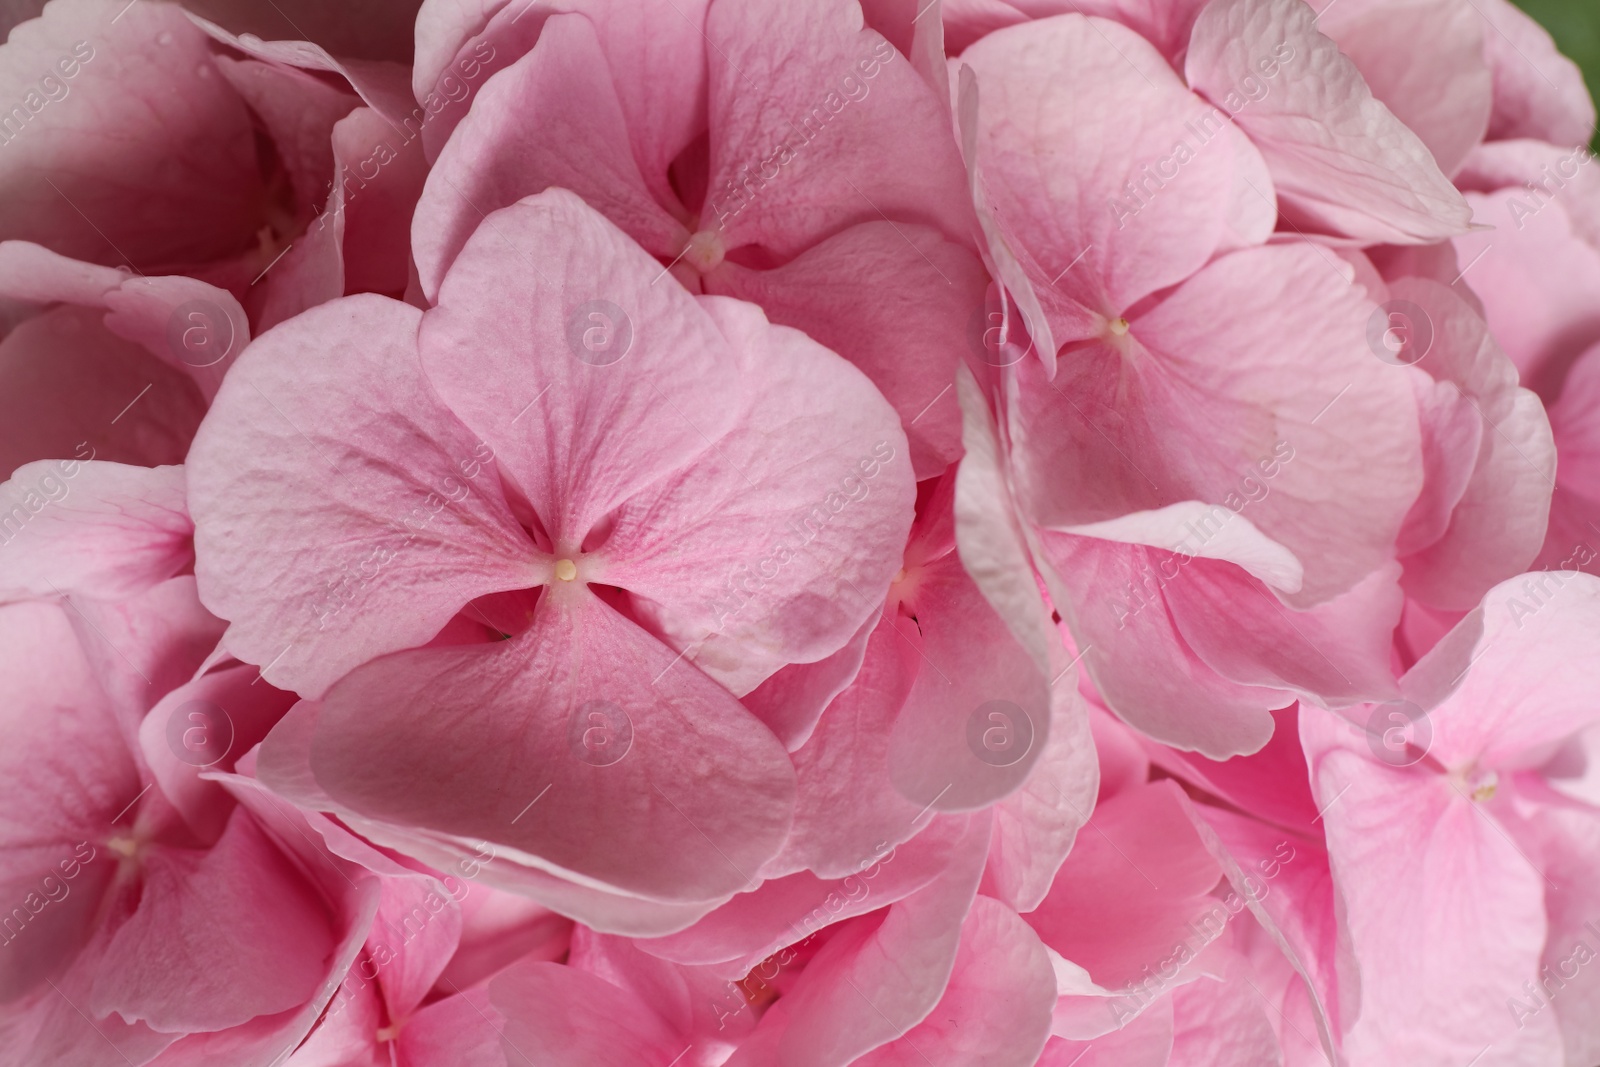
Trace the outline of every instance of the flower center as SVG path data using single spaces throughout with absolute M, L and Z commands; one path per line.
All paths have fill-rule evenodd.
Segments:
M 141 842 L 134 836 L 130 834 L 117 834 L 107 839 L 105 843 L 108 850 L 122 860 L 133 860 L 137 858 L 141 850 Z
M 574 560 L 564 558 L 557 561 L 554 566 L 555 577 L 562 582 L 571 582 L 576 578 L 578 570 Z
M 1128 320 L 1122 316 L 1108 323 L 1108 329 L 1112 336 L 1117 337 L 1123 337 L 1130 331 L 1130 324 Z
M 694 233 L 682 258 L 697 270 L 703 273 L 713 270 L 723 262 L 726 250 L 719 232 L 712 230 L 704 230 Z

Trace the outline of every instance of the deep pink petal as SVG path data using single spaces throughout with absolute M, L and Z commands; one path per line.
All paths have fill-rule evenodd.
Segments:
M 24 103 L 28 118 L 22 129 L 6 127 L 0 179 L 5 194 L 0 213 L 0 237 L 35 241 L 65 255 L 107 264 L 127 262 L 142 272 L 226 256 L 252 245 L 264 202 L 250 122 L 245 107 L 213 66 L 206 36 L 174 5 L 142 4 L 119 15 L 115 0 L 67 0 L 50 4 L 40 18 L 18 26 L 0 49 L 0 91 L 6 100 Z M 57 102 L 47 101 L 36 82 L 45 74 L 61 86 Z

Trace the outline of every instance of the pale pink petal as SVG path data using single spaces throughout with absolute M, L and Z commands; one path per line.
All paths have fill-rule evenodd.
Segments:
M 1494 83 L 1485 53 L 1485 38 L 1495 33 L 1472 4 L 1449 0 L 1352 0 L 1325 4 L 1316 24 L 1357 67 L 1372 94 L 1423 142 L 1444 174 L 1453 175 L 1470 150 L 1485 138 L 1494 102 Z M 1426 48 L 1411 47 L 1421 39 L 1429 42 Z
M 712 4 L 707 19 L 709 80 L 710 169 L 701 228 L 714 219 L 725 248 L 755 245 L 786 258 L 853 224 L 886 219 L 930 225 L 956 240 L 968 237 L 972 211 L 945 107 L 904 57 L 883 36 L 864 28 L 860 8 L 850 0 L 826 0 L 803 10 L 789 3 L 763 2 Z M 895 158 L 893 167 L 878 164 L 886 151 Z
M 191 507 L 196 518 L 197 575 L 205 601 L 231 623 L 227 647 L 245 661 L 264 665 L 279 686 L 315 696 L 352 667 L 383 653 L 424 643 L 467 602 L 486 592 L 534 585 L 531 543 L 511 518 L 492 467 L 492 453 L 446 410 L 423 379 L 415 342 L 419 312 L 380 297 L 351 297 L 315 309 L 264 335 L 232 372 L 191 454 L 188 469 Z M 306 566 L 305 554 L 313 545 L 324 551 L 319 566 Z M 336 547 L 328 553 L 329 530 L 336 531 Z
M 1588 342 L 1600 328 L 1592 294 L 1600 289 L 1600 250 L 1582 238 L 1587 231 L 1576 221 L 1591 211 L 1588 199 L 1569 195 L 1566 201 L 1530 191 L 1516 181 L 1515 186 L 1489 195 L 1469 194 L 1475 222 L 1494 228 L 1457 238 L 1454 243 L 1469 285 L 1482 297 L 1491 334 L 1518 368 L 1523 385 L 1550 401 L 1559 394 L 1561 381 L 1582 350 L 1572 343 L 1578 337 Z M 1540 181 L 1557 194 L 1574 191 L 1571 183 L 1560 189 L 1535 166 L 1523 179 Z
M 966 572 L 951 543 L 941 546 L 947 554 L 908 570 L 905 603 L 920 634 L 921 669 L 889 736 L 889 770 L 897 789 L 914 801 L 945 812 L 986 807 L 1020 787 L 1047 744 L 1051 723 L 1050 682 Z
M 1217 524 L 1215 506 L 1196 501 L 1185 501 L 1148 511 L 1136 511 L 1114 518 L 1059 528 L 1061 532 L 1094 539 L 1144 546 L 1198 558 L 1231 562 L 1268 586 L 1288 592 L 1298 592 L 1303 582 L 1303 566 L 1290 550 L 1265 536 L 1244 516 L 1237 512 L 1202 543 L 1196 543 L 1195 526 L 1206 529 Z
M 1479 417 L 1483 425 L 1472 474 L 1451 512 L 1449 526 L 1436 541 L 1404 558 L 1406 592 L 1428 604 L 1448 610 L 1469 611 L 1493 585 L 1527 568 L 1545 540 L 1549 497 L 1555 486 L 1556 444 L 1539 398 L 1517 385 L 1516 370 L 1497 345 L 1481 315 L 1448 288 L 1428 279 L 1401 279 L 1390 286 L 1390 296 L 1422 308 L 1432 332 L 1432 347 L 1419 365 L 1437 380 L 1454 386 L 1460 404 Z
M 1446 640 L 1432 650 L 1402 679 L 1406 695 L 1426 712 L 1432 729 L 1431 755 L 1450 769 L 1491 768 L 1501 773 L 1543 762 L 1552 746 L 1595 722 L 1600 713 L 1591 697 L 1600 681 L 1595 675 L 1600 663 L 1582 651 L 1600 631 L 1600 579 L 1574 571 L 1545 571 L 1496 585 Z
M 1392 640 L 1404 603 L 1398 564 L 1380 566 L 1349 591 L 1305 611 L 1288 608 L 1265 586 L 1230 565 L 1197 560 L 1184 567 L 1178 577 L 1162 586 L 1162 596 L 1181 636 L 1202 662 L 1233 682 L 1290 691 L 1336 705 L 1393 698 L 1399 694 L 1392 657 Z
M 1188 277 L 1230 240 L 1226 232 L 1238 177 L 1257 182 L 1251 231 L 1257 243 L 1269 234 L 1273 217 L 1271 188 L 1258 154 L 1227 128 L 1226 117 L 1193 95 L 1151 44 L 1116 22 L 1065 15 L 997 31 L 967 50 L 961 60 L 975 71 L 979 93 L 977 146 L 996 217 L 1012 248 L 1025 248 L 1028 278 L 1043 303 L 1057 344 L 1093 335 L 1143 297 Z M 1182 192 L 1161 193 L 1181 171 Z
M 1043 599 L 1009 481 L 1009 467 L 988 402 L 968 367 L 957 367 L 957 390 L 963 416 L 963 458 L 958 468 L 953 506 L 956 538 L 962 565 L 1040 671 L 1049 671 L 1060 645 Z
M 1485 53 L 1494 76 L 1494 107 L 1489 129 L 1490 139 L 1532 138 L 1563 145 L 1586 144 L 1594 132 L 1596 114 L 1593 100 L 1585 86 L 1583 75 L 1575 63 L 1558 51 L 1550 34 L 1533 19 L 1506 0 L 1481 0 L 1473 5 L 1484 23 Z
M 1030 912 L 1039 905 L 1093 810 L 1102 781 L 1087 706 L 1076 687 L 1076 672 L 1064 672 L 1051 686 L 1051 730 L 1033 770 L 1020 789 L 995 805 L 995 827 L 982 891 L 1021 912 Z
M 1020 496 L 1035 521 L 1054 527 L 1081 524 L 1194 499 L 1214 505 L 1209 521 L 1190 526 L 1189 548 L 1208 543 L 1237 514 L 1294 554 L 1304 568 L 1303 584 L 1284 600 L 1299 607 L 1311 606 L 1349 589 L 1391 556 L 1394 539 L 1420 488 L 1420 435 L 1412 390 L 1404 370 L 1375 358 L 1365 336 L 1376 305 L 1327 254 L 1306 243 L 1236 252 L 1210 264 L 1145 314 L 1133 317 L 1128 334 L 1080 349 L 1052 383 L 1032 361 L 1020 365 L 1012 428 Z M 1231 314 L 1218 322 L 1207 309 L 1227 305 Z
M 1425 146 L 1370 90 L 1354 62 L 1317 30 L 1315 11 L 1297 0 L 1211 0 L 1196 22 L 1184 66 L 1189 85 L 1229 112 L 1266 158 L 1285 219 L 1298 228 L 1375 243 L 1425 244 L 1467 231 L 1471 213 Z M 1276 78 L 1263 82 L 1256 63 L 1267 56 L 1280 62 Z M 1256 100 L 1251 86 L 1264 88 Z
M 1083 654 L 1083 664 L 1109 708 L 1140 732 L 1168 744 L 1218 759 L 1259 750 L 1272 734 L 1270 710 L 1290 704 L 1294 696 L 1287 691 L 1238 684 L 1223 677 L 1204 662 L 1182 636 L 1163 599 L 1148 592 L 1152 576 L 1177 571 L 1176 558 L 1140 547 L 1046 532 L 1041 538 L 1042 550 L 1054 574 L 1053 599 Z
M 1346 738 L 1332 715 L 1307 713 L 1301 720 L 1317 798 L 1326 808 L 1323 820 L 1344 928 L 1359 974 L 1343 1048 L 1353 1061 L 1397 1056 L 1408 1062 L 1468 1062 L 1490 1045 L 1511 1046 L 1517 1034 L 1515 1019 L 1506 1009 L 1506 997 L 1535 973 L 1546 934 L 1541 877 L 1494 821 L 1495 815 L 1422 764 L 1398 769 L 1373 759 L 1364 741 Z
M 552 191 L 491 217 L 456 261 L 436 307 L 424 317 L 422 343 L 431 380 L 455 411 L 494 448 L 503 471 L 520 486 L 557 552 L 582 558 L 585 579 L 627 588 L 639 615 L 688 659 L 742 695 L 788 662 L 816 662 L 843 647 L 872 613 L 898 564 L 911 517 L 913 486 L 899 419 L 863 375 L 795 330 L 769 325 L 758 309 L 720 296 L 695 299 L 676 286 L 650 284 L 661 269 L 616 229 L 568 192 Z M 622 348 L 598 361 L 583 347 L 594 329 Z M 505 241 L 541 248 L 542 268 Z M 505 295 L 493 305 L 480 301 L 489 286 Z
M 955 367 L 968 353 L 971 313 L 982 306 L 988 278 L 975 255 L 922 227 L 878 221 L 855 226 L 812 247 L 777 269 L 756 271 L 727 262 L 706 276 L 706 289 L 758 303 L 774 323 L 795 327 L 861 368 L 897 410 L 910 443 L 913 468 L 919 480 L 938 476 L 960 453 L 960 409 L 953 391 Z
M 792 753 L 806 744 L 827 708 L 855 679 L 862 669 L 869 642 L 879 620 L 875 617 L 868 619 L 846 645 L 832 655 L 811 663 L 796 663 L 782 668 L 741 699 L 746 707 L 773 731 Z

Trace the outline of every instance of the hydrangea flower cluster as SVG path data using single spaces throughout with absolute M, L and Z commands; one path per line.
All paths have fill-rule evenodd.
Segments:
M 1594 1067 L 1600 1060 L 1600 179 L 1587 148 L 1596 114 L 1576 67 L 1504 0 L 937 0 L 3 0 L 0 17 L 0 1067 Z

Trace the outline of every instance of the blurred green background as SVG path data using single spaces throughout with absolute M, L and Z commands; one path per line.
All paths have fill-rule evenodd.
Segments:
M 1575 61 L 1582 68 L 1592 97 L 1600 88 L 1600 0 L 1513 0 L 1525 11 L 1544 26 L 1552 35 L 1561 51 Z M 1600 132 L 1596 133 L 1594 145 L 1600 151 Z

